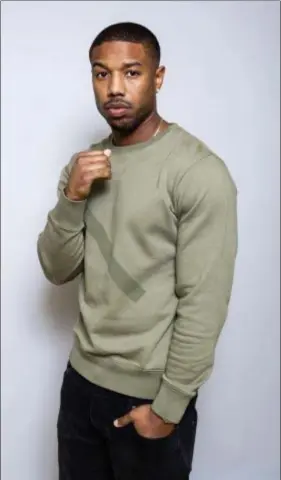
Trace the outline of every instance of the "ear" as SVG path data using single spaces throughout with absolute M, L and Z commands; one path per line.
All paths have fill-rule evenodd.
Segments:
M 159 66 L 156 71 L 155 78 L 155 84 L 156 92 L 158 93 L 160 90 L 163 84 L 164 78 L 166 72 L 166 68 L 163 66 Z

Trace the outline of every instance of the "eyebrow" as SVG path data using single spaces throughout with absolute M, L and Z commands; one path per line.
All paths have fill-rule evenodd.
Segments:
M 127 61 L 129 62 L 124 62 L 122 66 L 123 69 L 128 68 L 134 67 L 137 66 L 142 66 L 142 63 L 141 63 L 137 61 Z M 92 63 L 92 68 L 99 67 L 108 70 L 108 66 L 107 66 L 102 62 L 97 60 Z

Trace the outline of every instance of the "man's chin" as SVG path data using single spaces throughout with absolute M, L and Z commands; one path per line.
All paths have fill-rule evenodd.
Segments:
M 135 127 L 135 121 L 131 121 L 133 120 L 125 117 L 121 117 L 119 118 L 111 118 L 107 119 L 107 121 L 109 125 L 112 129 L 121 133 L 130 133 Z

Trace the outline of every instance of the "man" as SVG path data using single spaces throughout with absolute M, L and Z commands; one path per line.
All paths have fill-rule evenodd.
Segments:
M 90 49 L 93 85 L 97 107 L 111 128 L 110 136 L 75 156 L 63 170 L 59 184 L 59 197 L 38 240 L 38 254 L 46 277 L 54 284 L 63 284 L 81 275 L 79 295 L 80 317 L 74 330 L 75 340 L 63 381 L 58 422 L 60 480 L 187 480 L 191 471 L 197 421 L 196 402 L 197 392 L 212 370 L 216 343 L 226 318 L 231 291 L 237 247 L 236 188 L 224 163 L 201 142 L 176 124 L 166 122 L 157 114 L 156 95 L 162 87 L 165 70 L 160 64 L 160 48 L 156 37 L 145 27 L 131 23 L 121 23 L 107 28 L 98 35 Z

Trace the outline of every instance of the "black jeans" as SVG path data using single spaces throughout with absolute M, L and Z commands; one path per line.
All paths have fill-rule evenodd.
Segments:
M 58 440 L 59 480 L 188 480 L 191 469 L 197 422 L 197 415 L 194 399 L 190 404 L 181 422 L 171 435 L 163 439 L 152 440 L 141 437 L 132 425 L 121 428 L 114 427 L 113 421 L 129 412 L 133 407 L 152 402 L 122 395 L 102 388 L 92 384 L 82 377 L 68 364 L 64 377 L 61 392 L 61 402 L 58 420 Z

